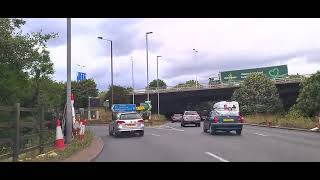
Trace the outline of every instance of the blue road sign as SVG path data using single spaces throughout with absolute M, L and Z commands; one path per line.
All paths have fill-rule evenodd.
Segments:
M 86 79 L 86 73 L 80 72 L 78 72 L 77 77 L 77 81 L 87 80 Z
M 134 104 L 113 104 L 111 108 L 112 111 L 115 112 L 129 112 L 136 111 L 136 105 Z

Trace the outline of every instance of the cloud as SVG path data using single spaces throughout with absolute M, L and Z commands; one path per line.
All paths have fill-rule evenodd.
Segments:
M 301 73 L 306 74 L 313 73 L 320 69 L 320 19 L 239 19 L 223 19 L 203 18 L 191 19 L 187 18 L 181 19 L 172 18 L 142 19 L 130 19 L 123 18 L 119 19 L 72 19 L 72 77 L 75 78 L 76 71 L 81 70 L 76 64 L 87 66 L 81 69 L 87 73 L 87 77 L 91 77 L 97 82 L 99 89 L 104 90 L 110 83 L 110 42 L 98 40 L 97 35 L 113 40 L 114 64 L 114 84 L 125 86 L 131 86 L 131 56 L 134 60 L 134 67 L 135 85 L 137 89 L 146 87 L 146 38 L 145 33 L 150 31 L 154 33 L 149 35 L 149 82 L 156 78 L 156 55 L 163 56 L 159 61 L 159 77 L 172 86 L 190 79 L 195 79 L 196 74 L 201 83 L 206 83 L 209 77 L 221 71 L 269 66 L 284 64 L 288 64 L 289 74 Z M 28 19 L 26 30 L 35 30 L 42 28 L 49 32 L 60 32 L 60 39 L 49 42 L 49 47 L 56 71 L 55 78 L 65 81 L 66 69 L 66 19 Z M 200 52 L 194 58 L 193 47 Z

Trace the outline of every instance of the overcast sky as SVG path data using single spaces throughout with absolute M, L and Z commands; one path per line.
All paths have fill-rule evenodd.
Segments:
M 287 64 L 289 74 L 308 74 L 313 73 L 320 69 L 320 19 L 313 18 L 309 19 L 244 19 L 240 18 L 234 19 L 199 18 L 193 19 L 186 18 L 182 19 L 170 19 L 166 18 L 148 19 L 82 19 L 72 18 L 72 79 L 75 80 L 77 71 L 87 72 L 87 78 L 92 78 L 97 82 L 99 90 L 105 90 L 110 83 L 110 42 L 97 39 L 97 35 L 113 40 L 114 70 L 114 84 L 124 86 L 131 86 L 131 56 L 134 61 L 134 70 L 135 88 L 140 89 L 146 87 L 146 60 L 145 33 L 149 31 L 154 33 L 149 35 L 149 81 L 156 79 L 156 55 L 163 56 L 159 61 L 159 78 L 163 80 L 170 86 L 196 78 L 196 73 L 201 83 L 207 83 L 210 76 L 215 75 L 220 71 Z M 57 32 L 59 36 L 56 40 L 51 40 L 48 44 L 55 71 L 53 78 L 59 81 L 66 81 L 66 42 L 66 19 L 25 19 L 27 22 L 23 30 L 26 32 L 43 30 L 43 32 Z M 194 48 L 198 50 L 197 56 L 193 53 Z M 84 66 L 81 71 L 77 64 Z

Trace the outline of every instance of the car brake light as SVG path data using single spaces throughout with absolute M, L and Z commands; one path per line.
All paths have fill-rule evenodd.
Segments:
M 218 122 L 218 117 L 214 117 L 213 122 L 216 123 Z
M 144 120 L 138 120 L 138 123 L 144 123 Z
M 240 123 L 244 123 L 244 118 L 241 116 L 239 116 L 238 119 Z
M 126 122 L 123 121 L 117 121 L 117 124 L 122 124 Z

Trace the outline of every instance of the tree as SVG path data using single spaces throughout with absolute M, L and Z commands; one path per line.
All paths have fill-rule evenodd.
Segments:
M 88 97 L 96 97 L 98 96 L 98 92 L 97 85 L 93 79 L 88 79 L 77 82 L 78 81 L 72 81 L 71 84 L 72 92 L 74 95 L 74 107 L 77 108 L 84 108 L 88 107 Z
M 245 114 L 262 113 L 276 113 L 282 111 L 283 106 L 279 98 L 279 93 L 278 95 L 277 89 L 274 83 L 264 75 L 262 74 L 253 73 L 240 84 L 240 88 L 234 91 L 232 98 L 232 100 L 238 101 L 240 105 L 240 111 Z
M 320 71 L 317 71 L 316 73 L 311 76 L 301 83 L 301 89 L 297 99 L 297 103 L 293 106 L 291 110 L 293 111 L 295 110 L 302 114 L 303 116 L 307 116 L 310 117 L 315 116 L 319 111 L 320 113 Z
M 132 92 L 132 88 L 130 87 L 124 87 L 116 85 L 113 86 L 114 98 L 114 104 L 122 104 L 131 103 L 131 98 L 129 98 L 129 96 Z M 111 102 L 111 86 L 109 86 L 109 90 L 107 92 L 104 100 L 108 100 L 107 99 Z
M 54 73 L 53 68 L 53 64 L 50 59 L 49 52 L 47 49 L 46 42 L 58 36 L 54 33 L 48 34 L 42 34 L 42 32 L 35 32 L 23 34 L 21 28 L 26 23 L 24 20 L 20 19 L 0 18 L 0 92 L 0 103 L 6 105 L 11 105 L 16 102 L 20 102 L 22 106 L 27 105 L 33 105 L 38 104 L 40 90 L 39 90 L 41 78 L 47 78 Z M 36 82 L 38 83 L 33 83 L 32 81 Z
M 198 88 L 199 87 L 204 87 L 197 81 L 193 80 L 189 80 L 184 83 L 180 83 L 174 87 L 177 88 L 189 88 L 194 87 L 195 89 L 197 83 Z
M 149 88 L 152 89 L 156 89 L 157 87 L 157 79 L 154 80 L 149 83 Z M 159 81 L 159 89 L 166 89 L 167 87 L 166 83 L 162 80 L 160 78 Z

